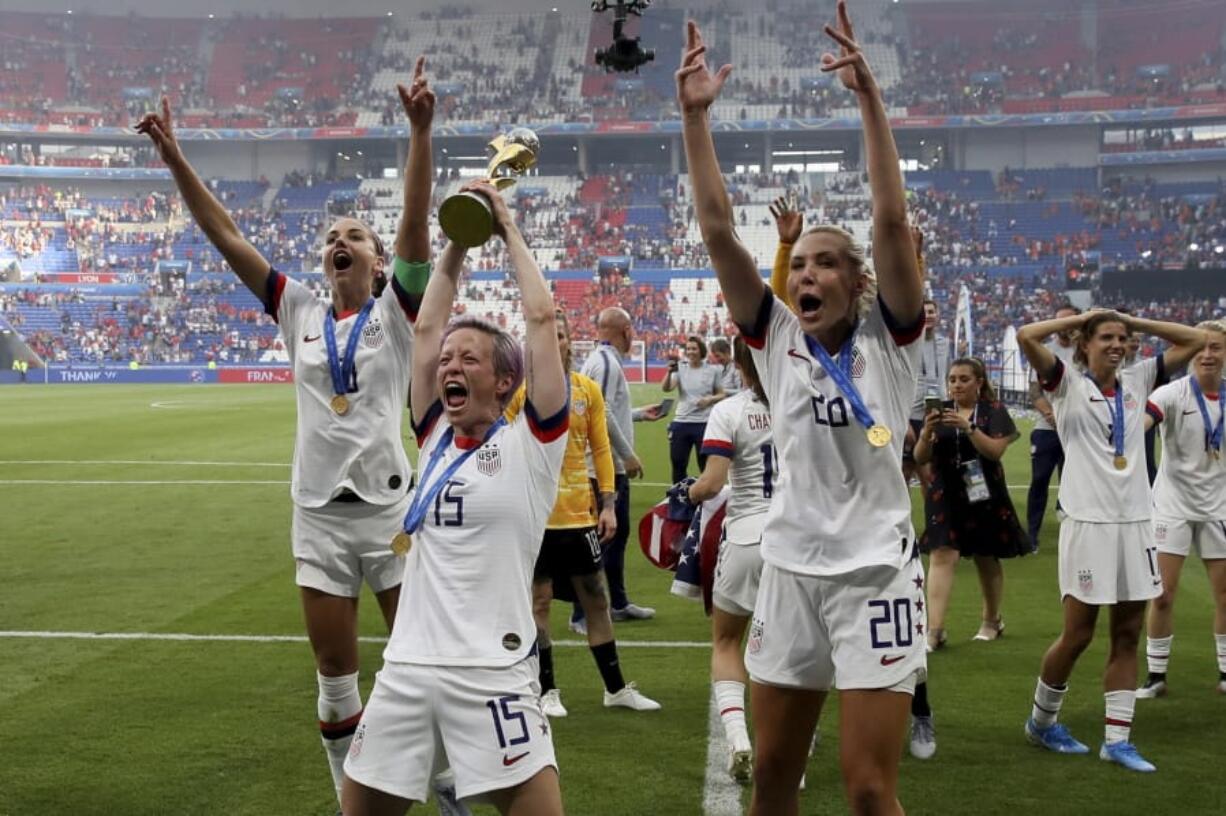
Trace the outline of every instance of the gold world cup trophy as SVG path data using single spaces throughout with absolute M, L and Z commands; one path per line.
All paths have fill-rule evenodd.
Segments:
M 439 210 L 440 226 L 449 239 L 462 247 L 470 248 L 482 245 L 491 238 L 494 228 L 494 218 L 490 205 L 482 195 L 472 192 L 461 192 L 446 198 Z M 539 151 L 539 138 L 531 129 L 516 128 L 496 137 L 487 145 L 492 157 L 488 163 L 487 180 L 501 192 L 515 185 L 517 179 L 536 164 Z

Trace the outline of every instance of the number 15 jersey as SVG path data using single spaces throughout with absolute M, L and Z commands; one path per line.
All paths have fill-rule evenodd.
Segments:
M 779 478 L 766 519 L 761 548 L 763 560 L 782 569 L 810 575 L 836 575 L 875 565 L 903 566 L 911 557 L 914 542 L 909 491 L 901 472 L 902 445 L 916 387 L 922 316 L 918 314 L 907 328 L 896 326 L 878 300 L 856 327 L 850 362 L 852 380 L 874 419 L 893 433 L 889 445 L 873 448 L 845 396 L 809 350 L 797 316 L 768 290 L 754 326 L 741 328 L 762 378 L 772 412 L 774 445 L 779 459 Z

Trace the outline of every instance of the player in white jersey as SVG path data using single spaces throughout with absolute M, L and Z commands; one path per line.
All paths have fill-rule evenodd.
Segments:
M 689 501 L 696 505 L 717 496 L 727 483 L 730 487 L 713 588 L 711 674 L 716 701 L 731 751 L 729 773 L 744 785 L 751 781 L 751 745 L 746 725 L 745 690 L 748 680 L 740 646 L 755 605 L 762 568 L 760 548 L 762 528 L 774 489 L 777 474 L 770 427 L 770 408 L 748 348 L 739 335 L 733 342 L 734 364 L 745 389 L 714 406 L 708 420 L 701 451 L 708 457 L 702 474 L 688 489 Z
M 1197 325 L 1208 334 L 1208 344 L 1193 359 L 1188 376 L 1156 390 L 1149 398 L 1147 424 L 1159 426 L 1163 441 L 1161 462 L 1153 490 L 1153 524 L 1163 591 L 1150 607 L 1147 624 L 1147 682 L 1137 690 L 1137 698 L 1154 698 L 1167 693 L 1166 676 L 1173 638 L 1173 606 L 1184 561 L 1195 550 L 1205 564 L 1215 602 L 1214 635 L 1219 674 L 1217 690 L 1226 695 L 1226 452 L 1223 440 L 1226 382 L 1222 379 L 1226 353 L 1226 322 L 1210 321 Z
M 737 236 L 710 129 L 708 111 L 732 69 L 708 70 L 702 38 L 693 22 L 676 83 L 697 217 L 732 319 L 742 326 L 771 405 L 773 437 L 779 460 L 779 477 L 760 544 L 764 567 L 749 634 L 746 664 L 753 686 L 755 760 L 751 816 L 797 813 L 797 789 L 820 706 L 831 687 L 840 690 L 841 758 L 846 796 L 856 813 L 896 812 L 897 769 L 915 677 L 924 666 L 922 576 L 910 519 L 910 498 L 898 464 L 916 382 L 923 299 L 897 155 L 880 91 L 854 35 L 844 2 L 838 3 L 838 26 L 824 29 L 841 47 L 841 55 L 823 54 L 821 66 L 857 96 L 862 117 L 873 201 L 874 262 L 881 292 L 875 298 L 862 247 L 838 227 L 817 227 L 802 235 L 792 249 L 787 287 L 791 309 L 768 291 L 755 261 Z
M 420 58 L 410 87 L 397 86 L 413 133 L 405 168 L 404 216 L 398 226 L 392 282 L 386 286 L 384 248 L 376 232 L 362 221 L 341 217 L 328 228 L 322 261 L 332 292 L 331 304 L 318 300 L 305 286 L 277 271 L 243 235 L 186 161 L 174 136 L 169 101 L 163 98 L 161 114 L 148 114 L 136 127 L 156 145 L 195 220 L 234 271 L 278 323 L 293 366 L 298 416 L 291 490 L 294 505 L 291 538 L 307 631 L 316 658 L 319 729 L 339 799 L 345 757 L 362 709 L 358 683 L 357 603 L 363 581 L 371 585 L 389 629 L 395 614 L 403 565 L 387 548 L 404 515 L 411 472 L 402 443 L 401 424 L 409 380 L 414 321 L 429 270 L 430 251 L 427 218 L 433 176 L 431 142 L 434 99 Z
M 1018 333 L 1018 341 L 1050 399 L 1066 458 L 1058 499 L 1065 515 L 1060 527 L 1058 572 L 1064 612 L 1063 632 L 1044 655 L 1031 716 L 1024 729 L 1031 743 L 1061 753 L 1088 753 L 1088 747 L 1072 737 L 1057 719 L 1075 663 L 1093 638 L 1100 607 L 1109 608 L 1111 648 L 1103 679 L 1105 698 L 1105 735 L 1099 757 L 1136 771 L 1154 771 L 1155 766 L 1142 758 L 1129 740 L 1135 702 L 1136 650 L 1146 602 L 1161 592 L 1151 528 L 1149 490 L 1144 451 L 1144 423 L 1146 399 L 1168 370 L 1183 366 L 1205 343 L 1206 333 L 1189 327 L 1098 311 L 1025 325 Z M 1129 335 L 1133 331 L 1149 333 L 1173 344 L 1162 355 L 1128 368 L 1121 368 Z M 1052 333 L 1078 330 L 1073 366 L 1065 364 L 1043 343 Z
M 558 346 L 553 301 L 545 280 L 499 194 L 488 182 L 475 182 L 464 189 L 486 196 L 519 285 L 526 334 L 523 352 L 511 335 L 477 318 L 459 318 L 447 327 L 465 251 L 449 244 L 423 298 L 413 362 L 411 405 L 420 448 L 418 479 L 397 547 L 406 551 L 404 595 L 378 677 L 345 765 L 344 809 L 347 816 L 401 814 L 428 794 L 429 782 L 444 757 L 451 763 L 459 798 L 486 797 L 503 813 L 561 815 L 562 806 L 550 729 L 540 703 L 531 597 L 533 570 L 557 492 L 569 418 L 567 380 Z M 522 377 L 527 392 L 523 411 L 509 425 L 502 414 Z

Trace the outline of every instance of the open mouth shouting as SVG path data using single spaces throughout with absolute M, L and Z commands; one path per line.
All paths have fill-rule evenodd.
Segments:
M 797 301 L 797 312 L 802 319 L 809 320 L 816 320 L 820 313 L 823 302 L 821 298 L 814 294 L 810 293 L 805 293 L 800 295 Z
M 468 402 L 469 392 L 467 387 L 461 380 L 449 380 L 443 384 L 443 399 L 445 407 L 450 410 L 462 410 Z
M 333 268 L 337 271 L 344 271 L 350 268 L 353 263 L 353 258 L 347 249 L 335 249 L 332 256 Z

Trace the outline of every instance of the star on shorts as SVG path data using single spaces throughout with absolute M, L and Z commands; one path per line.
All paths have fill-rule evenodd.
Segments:
M 917 589 L 922 589 L 924 583 L 924 579 L 920 576 L 917 576 L 911 580 L 916 586 Z

